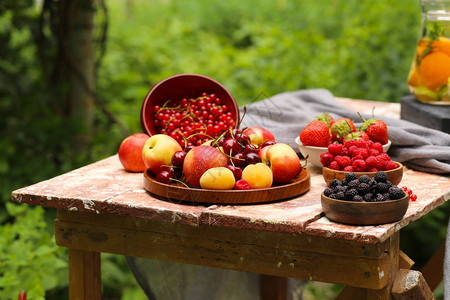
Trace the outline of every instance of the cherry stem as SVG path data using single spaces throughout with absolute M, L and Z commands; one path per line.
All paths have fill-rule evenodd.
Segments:
M 243 115 L 239 121 L 237 127 L 238 128 L 239 128 L 242 122 L 247 110 L 246 106 L 244 106 L 243 109 Z
M 186 187 L 187 188 L 189 188 L 189 186 L 184 182 L 180 180 L 174 178 L 170 178 L 170 180 L 180 183 Z

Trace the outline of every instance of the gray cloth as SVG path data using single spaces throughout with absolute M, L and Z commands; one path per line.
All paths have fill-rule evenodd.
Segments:
M 247 112 L 240 127 L 262 126 L 272 132 L 276 138 L 277 142 L 287 143 L 297 150 L 294 140 L 299 135 L 303 128 L 317 116 L 324 112 L 329 112 L 335 120 L 342 117 L 350 118 L 357 125 L 363 123 L 356 111 L 350 110 L 337 103 L 332 94 L 328 90 L 322 89 L 313 89 L 279 94 L 261 101 L 247 105 Z M 379 117 L 388 125 L 388 134 L 392 144 L 388 153 L 393 160 L 401 162 L 411 169 L 433 173 L 445 174 L 450 172 L 450 134 L 418 125 L 405 120 L 398 120 L 389 118 Z M 373 116 L 363 114 L 364 119 L 369 119 Z M 243 111 L 241 107 L 241 117 Z

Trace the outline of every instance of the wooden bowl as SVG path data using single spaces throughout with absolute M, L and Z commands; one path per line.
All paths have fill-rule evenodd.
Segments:
M 342 171 L 337 171 L 323 166 L 323 171 L 322 171 L 324 179 L 327 185 L 334 179 L 337 179 L 341 181 L 345 178 L 348 172 Z M 388 171 L 384 171 L 387 175 L 388 179 L 393 185 L 397 185 L 401 182 L 403 174 L 403 165 L 398 162 L 394 162 L 399 166 L 396 168 Z M 363 175 L 367 175 L 370 177 L 374 177 L 377 172 L 354 172 L 358 178 Z
M 222 104 L 227 105 L 231 113 L 236 125 L 237 125 L 239 118 L 239 111 L 238 106 L 232 95 L 219 83 L 212 79 L 202 75 L 192 74 L 178 74 L 165 79 L 158 83 L 149 91 L 144 100 L 141 110 L 141 125 L 144 131 L 150 135 L 153 135 L 158 133 L 153 125 L 154 117 L 153 106 L 156 105 L 162 106 L 168 99 L 172 100 L 170 105 L 174 106 L 184 98 L 197 98 L 204 92 L 209 94 L 213 93 L 222 100 Z
M 398 221 L 402 219 L 406 212 L 409 204 L 409 196 L 407 195 L 401 199 L 379 202 L 357 202 L 341 200 L 338 200 L 327 197 L 322 192 L 321 199 L 321 205 L 326 217 L 331 220 L 336 222 L 354 225 L 373 225 L 389 223 Z

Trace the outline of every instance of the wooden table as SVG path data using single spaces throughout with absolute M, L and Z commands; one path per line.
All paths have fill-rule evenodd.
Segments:
M 12 201 L 58 209 L 55 224 L 55 236 L 57 245 L 69 248 L 69 282 L 71 299 L 100 299 L 101 295 L 100 253 L 102 252 L 245 271 L 263 274 L 262 280 L 284 287 L 282 277 L 288 277 L 347 285 L 338 299 L 391 299 L 394 284 L 401 284 L 401 280 L 414 275 L 409 270 L 413 263 L 399 248 L 399 233 L 401 228 L 423 216 L 449 199 L 450 195 L 450 178 L 406 169 L 401 185 L 412 186 L 419 199 L 411 203 L 404 218 L 399 222 L 377 226 L 350 226 L 334 223 L 324 217 L 320 202 L 320 193 L 326 187 L 319 168 L 308 167 L 311 173 L 311 189 L 299 197 L 281 202 L 251 205 L 196 205 L 192 203 L 179 203 L 155 198 L 143 189 L 143 174 L 125 172 L 116 155 L 51 179 L 12 192 Z M 373 102 L 338 99 L 341 103 L 361 112 L 371 111 Z M 377 103 L 377 115 L 391 114 L 398 118 L 399 104 Z M 262 298 L 279 297 L 285 293 L 282 289 L 265 289 Z M 429 294 L 428 286 L 417 283 L 414 288 L 424 295 Z

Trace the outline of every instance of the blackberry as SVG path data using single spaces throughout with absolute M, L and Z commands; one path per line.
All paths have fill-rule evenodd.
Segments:
M 337 199 L 341 200 L 345 200 L 345 196 L 344 192 L 339 192 L 335 194 L 337 198 Z
M 331 194 L 327 197 L 334 199 L 338 199 L 336 195 L 336 194 L 333 193 Z
M 388 180 L 387 179 L 386 183 L 389 187 L 393 186 L 392 182 Z
M 363 202 L 364 200 L 364 198 L 362 196 L 358 195 L 357 195 L 353 197 L 352 201 L 357 202 Z
M 383 193 L 388 192 L 389 188 L 390 188 L 389 185 L 383 182 L 378 182 L 377 187 L 379 193 Z
M 345 179 L 343 179 L 341 183 L 342 183 L 343 186 L 347 186 L 348 185 L 348 181 Z
M 386 200 L 382 194 L 379 193 L 375 195 L 374 200 L 376 202 L 381 202 Z
M 350 172 L 346 174 L 345 180 L 348 182 L 353 181 L 351 180 L 356 180 L 357 178 L 356 174 L 352 172 Z
M 381 171 L 377 171 L 374 177 L 374 179 L 378 182 L 386 183 L 384 182 L 386 182 L 388 178 L 387 179 L 387 174 L 385 172 Z
M 351 181 L 348 183 L 349 188 L 357 188 L 359 186 L 360 182 L 356 179 Z
M 373 186 L 377 184 L 377 180 L 376 182 L 375 179 L 371 178 L 368 183 L 370 185 L 368 186 Z
M 346 187 L 339 185 L 333 188 L 333 193 L 337 194 L 339 192 L 344 192 L 346 191 Z
M 373 202 L 373 195 L 372 193 L 368 193 L 366 194 L 363 196 L 362 196 L 364 199 L 364 201 L 369 202 Z
M 396 200 L 394 199 L 399 199 L 405 196 L 405 195 L 404 191 L 400 188 L 396 186 L 393 186 L 389 188 L 390 199 Z
M 371 178 L 367 175 L 363 175 L 359 177 L 359 182 L 362 183 L 367 183 L 369 182 Z
M 338 179 L 334 179 L 330 182 L 329 187 L 333 188 L 339 185 L 342 185 L 340 181 Z
M 328 197 L 333 193 L 333 189 L 329 188 L 326 188 L 324 191 L 324 195 Z
M 383 193 L 383 197 L 384 197 L 386 201 L 391 200 L 390 198 L 390 194 L 387 192 L 385 193 Z
M 366 183 L 360 183 L 358 187 L 356 188 L 359 194 L 363 196 L 368 193 L 370 192 L 370 186 Z
M 345 194 L 345 198 L 348 200 L 352 200 L 354 197 L 354 196 L 358 195 L 358 191 L 356 189 L 352 188 L 350 189 L 349 189 L 343 194 Z

